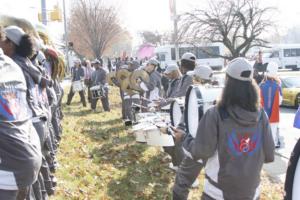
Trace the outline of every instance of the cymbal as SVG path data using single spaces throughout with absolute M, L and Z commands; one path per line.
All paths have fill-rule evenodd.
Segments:
M 131 74 L 130 79 L 130 83 L 129 81 L 130 87 L 134 90 L 139 91 L 143 91 L 143 90 L 140 86 L 140 82 L 137 80 L 142 80 L 140 81 L 148 83 L 150 80 L 149 74 L 144 70 L 136 70 Z
M 108 72 L 106 79 L 107 79 L 107 83 L 112 86 L 114 85 L 113 81 L 111 80 L 114 78 L 116 78 L 116 73 L 117 72 L 113 71 L 109 73 Z

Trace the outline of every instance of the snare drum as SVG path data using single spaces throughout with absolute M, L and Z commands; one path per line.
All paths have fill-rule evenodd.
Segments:
M 170 146 L 174 146 L 174 140 L 172 136 L 167 134 L 167 133 L 162 132 L 162 130 L 155 125 L 151 125 L 153 126 L 149 126 L 144 129 L 146 138 L 146 141 L 148 145 L 155 146 L 165 147 Z
M 76 81 L 72 82 L 72 88 L 73 92 L 79 92 L 84 90 L 84 86 L 83 82 L 79 80 L 80 81 Z
M 92 98 L 95 99 L 97 99 L 105 97 L 104 92 L 103 86 L 99 85 L 95 86 L 94 86 L 90 88 Z
M 170 113 L 171 125 L 176 127 L 180 122 L 183 112 L 184 108 L 184 102 L 178 99 L 175 99 L 175 100 L 171 102 L 170 111 Z
M 193 136 L 195 139 L 197 131 L 199 122 L 204 113 L 216 103 L 216 101 L 221 94 L 223 88 L 221 87 L 207 86 L 202 86 L 192 85 L 194 86 L 190 86 L 186 94 L 184 117 L 185 117 L 185 125 L 186 123 L 187 132 Z
M 135 124 L 132 128 L 132 131 L 136 138 L 136 142 L 139 142 L 146 143 L 146 136 L 145 138 L 146 131 L 145 133 L 144 128 L 151 125 L 152 124 L 146 123 L 140 123 L 136 125 Z

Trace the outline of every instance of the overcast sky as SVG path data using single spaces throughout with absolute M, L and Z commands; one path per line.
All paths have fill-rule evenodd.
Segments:
M 143 30 L 160 31 L 168 31 L 172 30 L 172 22 L 170 17 L 169 0 L 102 0 L 106 3 L 114 3 L 119 9 L 119 13 L 123 26 L 127 28 L 131 32 L 134 37 L 136 32 Z M 296 0 L 260 0 L 261 4 L 278 8 L 278 15 L 274 15 L 274 19 L 278 22 L 280 32 L 283 33 L 290 27 L 300 24 L 300 1 Z M 0 13 L 8 14 L 12 14 L 15 16 L 24 17 L 32 20 L 36 20 L 36 14 L 40 9 L 40 0 L 1 0 Z M 177 12 L 180 13 L 191 10 L 194 8 L 203 8 L 206 4 L 207 0 L 177 0 Z M 61 6 L 62 0 L 47 0 L 48 10 L 55 4 L 59 2 Z M 58 27 L 61 33 L 63 29 L 62 24 L 54 24 L 50 27 Z M 70 6 L 74 0 L 66 0 L 68 9 Z M 57 35 L 57 28 L 52 28 Z

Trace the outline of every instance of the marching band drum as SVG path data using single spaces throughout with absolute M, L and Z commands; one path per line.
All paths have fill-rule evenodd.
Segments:
M 221 94 L 223 88 L 221 87 L 196 85 L 192 85 L 188 90 L 186 94 L 185 105 L 185 122 L 187 130 L 187 132 L 193 136 L 195 139 L 196 135 L 198 126 L 200 120 L 204 113 L 216 103 L 216 101 Z
M 170 136 L 167 131 L 168 127 L 168 126 L 166 123 L 162 122 L 159 123 L 154 124 L 156 125 L 149 126 L 144 129 L 146 133 L 145 132 L 146 140 L 147 144 L 151 146 L 161 146 L 159 147 L 168 146 L 174 146 L 174 140 L 171 134 Z
M 79 92 L 83 90 L 84 90 L 84 85 L 82 81 L 80 80 L 78 81 L 73 81 L 72 84 L 72 88 L 73 92 Z
M 174 100 L 173 100 L 170 105 L 170 115 L 171 125 L 176 127 L 180 122 L 183 112 L 184 108 L 184 99 L 178 98 Z
M 94 86 L 90 88 L 92 98 L 95 99 L 97 99 L 105 97 L 105 95 L 104 86 L 102 85 L 96 85 L 98 86 Z

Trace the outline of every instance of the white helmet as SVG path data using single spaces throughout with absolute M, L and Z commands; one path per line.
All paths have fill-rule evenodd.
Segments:
M 189 75 L 193 75 L 203 80 L 211 80 L 213 74 L 213 70 L 207 65 L 200 65 L 195 67 L 194 71 L 188 72 Z
M 278 68 L 278 64 L 275 62 L 269 62 L 266 69 L 266 75 L 269 76 L 277 76 Z

